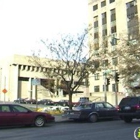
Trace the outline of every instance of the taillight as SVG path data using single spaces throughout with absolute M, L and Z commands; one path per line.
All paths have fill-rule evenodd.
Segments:
M 140 109 L 140 105 L 135 105 L 134 108 L 136 109 Z
M 118 105 L 116 108 L 119 112 L 120 108 Z

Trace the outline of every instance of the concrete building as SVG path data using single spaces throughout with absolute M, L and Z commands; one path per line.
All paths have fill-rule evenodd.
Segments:
M 93 35 L 94 49 L 95 47 L 97 52 L 100 46 L 101 46 L 103 41 L 105 41 L 104 46 L 105 44 L 109 51 L 110 50 L 115 49 L 116 46 L 117 48 L 117 39 L 121 38 L 121 34 L 126 34 L 129 39 L 129 40 L 134 41 L 136 33 L 137 32 L 139 32 L 139 28 L 135 26 L 139 25 L 140 13 L 140 0 L 88 0 L 89 11 L 88 15 L 89 23 L 93 28 L 90 33 Z M 89 91 L 92 95 L 93 96 L 100 96 L 104 97 L 107 96 L 107 101 L 109 101 L 113 103 L 113 104 L 117 104 L 120 100 L 122 97 L 127 96 L 127 94 L 126 89 L 121 85 L 123 85 L 121 80 L 117 83 L 118 89 L 116 93 L 115 86 L 115 81 L 112 79 L 110 79 L 110 84 L 106 86 L 106 90 L 104 87 L 105 87 L 105 81 L 103 71 L 101 73 L 97 73 L 91 76 L 90 79 L 90 84 Z M 112 59 L 112 63 L 113 68 L 112 70 L 117 70 L 117 66 L 113 64 L 115 62 L 117 62 L 117 59 Z M 134 20 L 133 25 L 132 24 L 132 20 L 133 22 Z M 107 36 L 107 40 L 105 39 Z
M 50 98 L 57 101 L 61 99 L 68 99 L 68 96 L 65 96 L 64 93 L 62 89 L 57 89 L 57 92 L 53 93 L 51 89 L 45 87 L 42 82 L 43 81 L 47 79 L 48 80 L 56 80 L 49 77 L 46 77 L 43 73 L 44 71 L 51 70 L 47 65 L 44 65 L 44 68 L 36 66 L 30 62 L 29 56 L 15 55 L 13 55 L 13 56 L 5 58 L 2 60 L 0 62 L 0 101 L 12 101 L 15 99 L 20 98 L 39 99 L 37 100 L 44 99 L 50 99 Z M 79 97 L 87 96 L 86 95 L 87 89 L 84 87 L 80 87 L 79 90 L 84 92 L 82 93 L 73 95 L 74 98 L 73 99 L 74 101 L 78 101 Z

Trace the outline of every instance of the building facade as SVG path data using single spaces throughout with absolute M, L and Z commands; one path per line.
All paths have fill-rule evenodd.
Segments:
M 92 34 L 92 38 L 94 43 L 94 50 L 95 48 L 97 52 L 103 43 L 107 48 L 108 50 L 112 50 L 116 48 L 117 46 L 117 42 L 122 36 L 122 34 L 126 34 L 129 40 L 134 41 L 136 36 L 137 32 L 139 32 L 139 26 L 138 28 L 140 16 L 140 1 L 138 0 L 89 0 L 88 3 L 88 14 L 89 24 L 93 27 L 91 31 L 89 32 Z M 89 78 L 90 80 L 90 84 L 89 91 L 92 95 L 96 95 L 107 96 L 107 101 L 110 100 L 115 104 L 119 102 L 122 97 L 127 96 L 127 92 L 125 88 L 124 89 L 123 84 L 121 80 L 117 81 L 117 92 L 115 88 L 116 84 L 116 83 L 114 79 L 110 79 L 109 83 L 106 87 L 106 90 L 105 87 L 105 82 L 104 71 L 102 71 L 102 72 L 94 74 Z M 117 66 L 116 64 L 119 60 L 112 58 L 112 70 L 117 71 Z M 120 98 L 120 94 L 122 94 L 121 96 Z
M 46 87 L 44 83 L 44 82 L 51 83 L 51 81 L 54 81 L 54 83 L 56 79 L 55 78 L 47 77 L 44 73 L 51 69 L 46 65 L 43 67 L 36 66 L 30 62 L 29 56 L 15 55 L 13 55 L 13 56 L 5 58 L 2 60 L 0 62 L 0 101 L 12 101 L 18 98 L 39 99 L 37 100 L 44 99 L 50 99 L 57 100 L 57 101 L 61 99 L 68 99 L 68 96 L 64 94 L 64 93 L 63 89 L 56 89 L 56 91 L 53 91 L 54 89 L 50 87 L 52 86 Z M 87 96 L 87 88 L 86 88 L 82 86 L 82 87 L 79 88 L 79 91 L 83 91 L 83 93 L 77 94 L 76 93 L 72 96 L 74 97 L 73 100 L 76 101 L 80 98 L 79 97 Z M 46 58 L 41 58 L 44 59 Z

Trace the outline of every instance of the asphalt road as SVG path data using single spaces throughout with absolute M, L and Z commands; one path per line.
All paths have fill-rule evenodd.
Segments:
M 49 124 L 42 128 L 32 127 L 7 127 L 5 128 L 1 127 L 0 130 L 0 140 L 134 140 L 134 136 L 133 135 L 135 128 L 139 127 L 140 125 L 140 121 L 136 121 L 130 124 L 127 124 L 120 120 L 113 121 L 107 120 L 109 121 L 101 121 L 96 123 L 82 122 L 64 121 L 66 122 L 58 122 L 51 124 Z

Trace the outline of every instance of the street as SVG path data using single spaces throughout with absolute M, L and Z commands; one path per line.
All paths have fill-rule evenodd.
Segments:
M 32 127 L 18 127 L 0 128 L 0 139 L 5 140 L 47 140 L 73 140 L 120 140 L 133 140 L 134 138 L 133 134 L 135 129 L 140 126 L 140 120 L 138 121 L 134 121 L 133 123 L 129 124 L 127 124 L 120 120 L 110 121 L 112 120 L 108 120 L 106 121 L 101 121 L 96 123 L 82 122 L 75 122 L 71 121 L 65 122 L 58 122 L 51 124 L 49 124 L 42 128 Z

